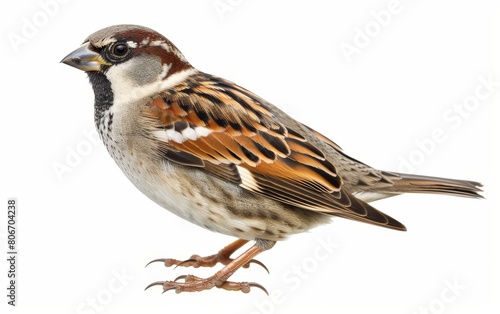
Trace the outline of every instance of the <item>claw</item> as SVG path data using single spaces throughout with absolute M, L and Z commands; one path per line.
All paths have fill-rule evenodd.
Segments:
M 248 285 L 248 286 L 258 288 L 265 292 L 269 297 L 269 294 L 267 290 L 261 285 L 257 283 L 253 282 L 249 282 Z
M 159 286 L 163 286 L 164 282 L 160 281 L 156 281 L 158 282 L 154 282 L 150 284 L 144 289 L 145 291 L 154 286 L 161 285 Z
M 158 262 L 162 262 L 164 263 L 166 259 L 162 258 L 158 259 L 155 259 L 146 264 L 145 267 L 146 267 L 153 263 Z
M 270 273 L 268 269 L 263 263 L 258 260 L 253 259 L 249 261 L 247 265 L 244 266 L 244 268 L 248 268 L 251 263 L 257 264 L 258 265 L 265 269 L 268 274 Z
M 182 275 L 178 276 L 177 278 L 175 278 L 173 282 L 177 282 L 179 280 L 184 279 L 188 276 L 186 275 Z

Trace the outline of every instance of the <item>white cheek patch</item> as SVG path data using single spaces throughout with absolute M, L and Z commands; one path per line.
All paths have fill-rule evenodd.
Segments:
M 179 132 L 174 129 L 175 128 L 163 130 L 156 130 L 151 133 L 157 139 L 163 142 L 167 142 L 167 143 L 172 141 L 180 144 L 188 140 L 196 140 L 202 137 L 208 136 L 212 132 L 208 129 L 203 127 L 197 127 L 193 128 L 189 127 Z
M 198 71 L 194 68 L 175 73 L 169 76 L 167 75 L 172 65 L 164 65 L 163 70 L 158 77 L 157 80 L 147 84 L 142 85 L 138 85 L 137 82 L 129 78 L 130 72 L 133 67 L 128 61 L 120 64 L 114 65 L 107 71 L 106 75 L 111 84 L 114 97 L 114 104 L 119 106 L 129 104 L 143 98 L 152 97 L 173 87 L 184 81 L 188 77 L 196 73 Z

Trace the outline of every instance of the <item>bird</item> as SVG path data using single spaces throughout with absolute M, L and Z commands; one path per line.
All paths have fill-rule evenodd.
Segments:
M 220 263 L 224 266 L 212 276 L 203 278 L 192 275 L 183 275 L 173 280 L 157 281 L 146 287 L 161 286 L 163 291 L 196 292 L 217 288 L 247 293 L 253 288 L 266 289 L 258 283 L 229 281 L 230 276 L 239 269 L 254 263 L 268 269 L 255 257 L 284 239 L 330 221 L 332 217 L 339 217 L 401 231 L 407 230 L 403 224 L 368 204 L 373 201 L 406 193 L 431 193 L 482 199 L 480 182 L 400 173 L 375 169 L 347 155 L 341 147 L 327 137 L 293 118 L 258 95 L 226 79 L 203 72 L 192 66 L 178 48 L 163 35 L 147 27 L 124 24 L 107 27 L 88 36 L 81 46 L 66 56 L 61 62 L 86 72 L 94 93 L 94 123 L 108 152 L 129 180 L 144 194 L 157 204 L 178 216 L 206 229 L 235 237 L 235 241 L 213 255 L 202 257 L 195 254 L 185 261 L 169 258 L 152 260 L 166 266 L 211 267 Z M 233 258 L 232 254 L 249 242 L 253 243 L 246 251 Z

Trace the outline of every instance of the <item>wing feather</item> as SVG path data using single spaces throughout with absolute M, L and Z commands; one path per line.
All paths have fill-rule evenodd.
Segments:
M 168 160 L 187 166 L 197 167 L 235 184 L 254 193 L 300 208 L 366 222 L 396 229 L 404 230 L 404 226 L 398 222 L 348 193 L 335 165 L 328 160 L 321 148 L 307 141 L 302 130 L 295 130 L 283 124 L 271 111 L 267 102 L 247 90 L 225 80 L 199 72 L 182 83 L 152 100 L 142 111 L 143 125 L 158 143 L 158 152 Z M 324 141 L 325 137 L 317 133 L 310 133 Z M 328 144 L 338 148 L 331 140 Z

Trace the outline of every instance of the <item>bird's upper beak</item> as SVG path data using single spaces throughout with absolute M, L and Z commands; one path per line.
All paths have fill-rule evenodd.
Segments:
M 86 72 L 89 71 L 101 71 L 101 65 L 111 65 L 104 60 L 98 53 L 89 49 L 89 43 L 86 43 L 65 57 L 61 62 Z

